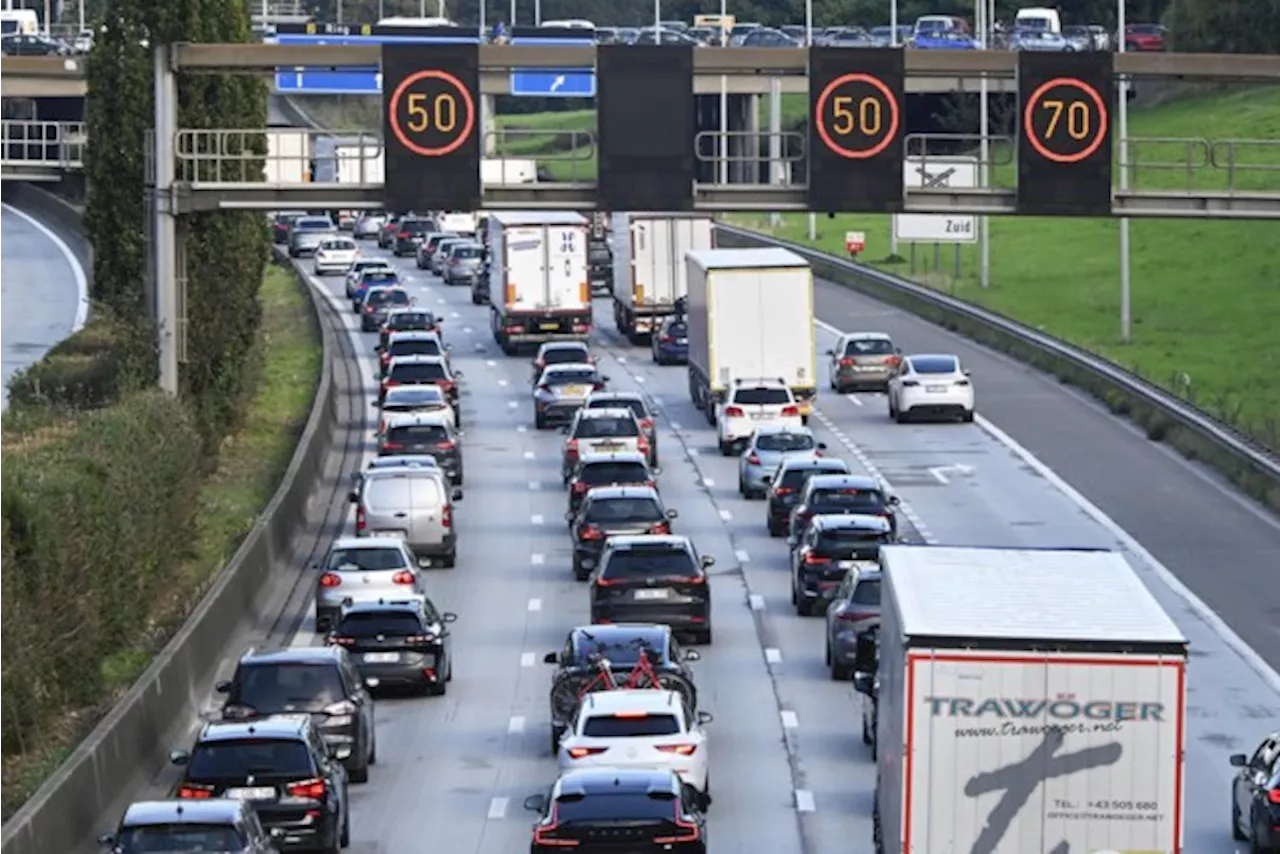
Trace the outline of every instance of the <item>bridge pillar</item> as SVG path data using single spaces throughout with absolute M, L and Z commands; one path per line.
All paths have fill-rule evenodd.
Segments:
M 481 132 L 483 143 L 482 153 L 484 157 L 495 157 L 498 149 L 495 117 L 496 115 L 495 95 L 481 95 Z

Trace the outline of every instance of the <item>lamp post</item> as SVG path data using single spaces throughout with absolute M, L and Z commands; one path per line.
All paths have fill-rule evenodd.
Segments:
M 898 0 L 891 0 L 890 5 L 890 25 L 891 29 L 890 38 L 890 47 L 898 47 Z M 898 242 L 896 232 L 896 228 L 891 225 L 890 230 L 890 256 L 895 258 L 898 254 Z
M 728 185 L 728 154 L 729 150 L 728 139 L 728 108 L 727 75 L 721 75 L 720 80 L 719 113 L 719 122 L 718 169 L 717 184 Z M 727 23 L 727 0 L 720 0 L 719 14 L 722 33 L 721 38 L 721 49 L 728 49 L 729 30 Z M 658 35 L 655 31 L 655 42 Z
M 987 188 L 990 184 L 989 103 L 989 85 L 987 75 L 983 73 L 980 83 L 980 186 Z M 990 220 L 986 215 L 979 217 L 980 247 L 980 283 L 982 288 L 988 288 L 990 284 Z M 994 0 L 978 0 L 977 13 L 979 32 L 979 49 L 989 50 L 994 13 Z
M 1120 278 L 1120 337 L 1123 344 L 1131 341 L 1131 319 L 1130 219 L 1122 216 L 1119 223 Z M 1122 77 L 1119 86 L 1119 112 L 1118 116 L 1119 150 L 1119 188 L 1122 192 L 1128 189 L 1128 165 L 1127 110 L 1129 83 L 1128 77 Z M 1126 0 L 1118 0 L 1118 52 L 1125 53 Z
M 805 7 L 805 44 L 806 48 L 812 47 L 813 13 L 813 7 L 812 0 L 806 0 Z M 815 213 L 810 212 L 808 216 L 808 239 L 812 241 L 816 240 L 817 234 L 817 218 Z

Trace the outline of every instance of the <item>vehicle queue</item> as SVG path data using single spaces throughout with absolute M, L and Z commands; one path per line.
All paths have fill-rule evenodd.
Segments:
M 282 243 L 299 259 L 312 255 L 315 275 L 344 275 L 346 296 L 363 332 L 376 333 L 376 455 L 352 481 L 353 533 L 336 538 L 314 570 L 314 620 L 324 645 L 247 651 L 217 690 L 225 699 L 219 719 L 203 725 L 193 745 L 171 755 L 182 776 L 171 800 L 135 804 L 101 842 L 121 854 L 152 849 L 163 839 L 177 850 L 337 852 L 351 837 L 350 787 L 375 775 L 379 742 L 373 718 L 374 693 L 393 689 L 447 695 L 454 669 L 451 626 L 461 618 L 431 598 L 431 571 L 454 568 L 458 560 L 455 518 L 464 500 L 465 414 L 461 372 L 454 369 L 442 317 L 415 303 L 393 265 L 334 231 L 301 240 L 286 227 Z M 529 392 L 532 431 L 559 430 L 567 534 L 573 556 L 563 571 L 584 586 L 591 624 L 565 627 L 565 645 L 543 657 L 554 669 L 548 688 L 549 746 L 557 761 L 546 791 L 524 801 L 536 815 L 529 844 L 535 854 L 572 847 L 586 854 L 630 845 L 643 850 L 707 852 L 706 813 L 712 806 L 714 718 L 698 701 L 695 646 L 714 642 L 710 574 L 717 561 L 680 530 L 680 513 L 663 500 L 657 425 L 663 411 L 642 392 L 613 390 L 589 336 L 576 331 L 532 347 Z M 714 394 L 690 381 L 690 396 L 705 409 L 719 453 L 737 458 L 739 495 L 763 503 L 761 526 L 789 547 L 792 599 L 797 616 L 825 618 L 825 663 L 835 681 L 873 670 L 880 603 L 879 550 L 903 540 L 898 498 L 879 479 L 855 473 L 808 428 L 812 398 L 800 399 L 785 376 L 719 374 L 725 387 Z M 975 410 L 972 379 L 953 354 L 904 355 L 882 332 L 844 334 L 828 354 L 832 390 L 870 387 L 885 390 L 890 420 L 930 417 L 971 421 Z M 412 248 L 402 254 L 397 218 L 355 225 L 358 237 L 389 234 L 388 247 L 445 277 L 452 251 L 480 252 L 482 261 L 464 275 L 475 292 L 490 269 L 482 233 L 443 240 L 431 217 L 413 217 Z M 695 298 L 692 318 L 684 301 L 655 324 L 650 353 L 658 366 L 684 362 L 692 328 L 715 325 Z M 712 250 L 698 265 L 718 263 L 731 270 L 761 263 L 746 250 Z M 874 743 L 872 689 L 858 685 L 864 694 L 862 738 Z M 1232 758 L 1244 768 L 1278 761 L 1275 736 L 1271 755 Z M 1232 808 L 1237 836 L 1246 830 L 1238 797 Z M 343 270 L 330 264 L 337 252 L 351 253 Z

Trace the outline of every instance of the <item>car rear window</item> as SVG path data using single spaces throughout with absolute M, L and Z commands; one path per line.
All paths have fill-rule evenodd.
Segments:
M 300 218 L 294 221 L 293 227 L 297 230 L 333 230 L 333 225 L 328 219 L 320 218 Z
M 589 400 L 587 408 L 592 409 L 630 409 L 638 420 L 642 420 L 650 416 L 643 401 L 638 399 L 620 399 L 602 398 L 594 400 Z
M 554 385 L 594 383 L 597 378 L 596 371 L 584 369 L 573 371 L 565 370 L 553 372 L 547 375 L 546 380 L 549 384 Z
M 397 283 L 399 281 L 398 274 L 393 271 L 387 270 L 380 268 L 364 271 L 362 283 L 365 287 L 371 288 L 384 286 Z
M 676 322 L 667 325 L 664 330 L 665 334 L 677 337 L 687 337 L 687 327 L 686 323 Z
M 456 258 L 469 259 L 481 257 L 482 250 L 478 247 L 472 246 L 463 246 L 459 247 L 453 247 L 450 252 L 451 256 Z
M 426 247 L 433 251 L 438 248 L 441 243 L 447 240 L 455 239 L 457 235 L 447 233 L 436 233 L 427 238 Z
M 844 355 L 850 357 L 880 355 L 891 355 L 895 351 L 890 341 L 882 339 L 855 339 L 847 342 Z
M 881 546 L 890 542 L 888 533 L 853 529 L 835 529 L 820 532 L 815 551 L 821 556 L 847 560 L 873 560 L 877 558 Z
M 817 443 L 813 436 L 801 433 L 766 433 L 757 437 L 755 446 L 758 450 L 784 452 L 810 450 L 816 449 Z
M 612 263 L 612 253 L 608 248 L 602 247 L 591 247 L 588 252 L 589 263 L 600 265 Z
M 401 231 L 413 234 L 423 234 L 436 231 L 435 223 L 430 220 L 420 219 L 406 219 L 400 221 L 400 227 Z
M 955 373 L 958 367 L 957 362 L 954 358 L 946 357 L 918 357 L 911 360 L 916 372 L 922 374 L 946 374 Z
M 418 355 L 441 356 L 442 352 L 439 341 L 431 338 L 425 338 L 392 342 L 389 348 L 389 355 L 393 357 L 407 355 Z
M 431 385 L 421 386 L 395 387 L 388 390 L 383 409 L 390 411 L 396 411 L 405 408 L 444 402 L 444 393 L 437 386 Z
M 420 634 L 424 631 L 420 616 L 407 612 L 385 612 L 381 613 L 353 613 L 343 616 L 335 632 L 339 635 L 356 638 L 371 638 L 379 635 L 394 636 L 408 636 Z
M 406 291 L 399 289 L 379 289 L 370 291 L 367 297 L 367 304 L 376 306 L 391 305 L 410 305 L 410 298 Z
M 591 823 L 603 820 L 613 822 L 632 820 L 672 821 L 674 796 L 666 797 L 634 793 L 616 793 L 605 790 L 585 796 L 569 796 L 556 799 L 556 817 L 561 824 L 571 825 L 580 822 Z
M 690 578 L 701 577 L 700 569 L 689 553 L 681 549 L 646 549 L 615 550 L 602 571 L 602 577 L 614 580 L 642 580 L 668 578 Z
M 606 463 L 591 463 L 583 466 L 578 480 L 591 485 L 645 483 L 651 479 L 651 475 L 644 464 L 638 462 L 624 463 L 610 462 Z
M 636 437 L 640 434 L 638 426 L 633 418 L 593 417 L 595 418 L 582 418 L 578 423 L 575 433 L 575 438 L 589 439 L 602 438 L 621 438 Z
M 817 508 L 838 508 L 847 512 L 880 513 L 886 505 L 880 492 L 850 488 L 823 488 L 814 490 L 812 504 Z
M 786 389 L 761 387 L 739 389 L 734 392 L 733 402 L 738 404 L 755 405 L 773 405 L 791 403 L 791 395 Z
M 620 737 L 640 737 L 673 735 L 681 733 L 679 721 L 675 715 L 668 714 L 614 715 L 588 717 L 583 723 L 582 736 L 607 738 Z
M 448 430 L 442 425 L 430 424 L 426 425 L 412 425 L 396 426 L 389 429 L 386 434 L 386 441 L 391 443 L 414 444 L 421 444 L 425 443 L 440 444 L 450 441 Z
M 311 775 L 313 771 L 312 756 L 305 742 L 297 739 L 278 739 L 257 738 L 251 739 L 199 743 L 192 752 L 187 770 L 189 777 L 199 780 L 204 779 L 242 780 L 251 776 L 266 774 L 303 777 Z
M 343 699 L 345 694 L 336 664 L 329 662 L 311 664 L 300 662 L 284 662 L 243 665 L 237 678 L 236 700 L 262 714 L 289 712 L 319 711 L 326 706 Z
M 118 833 L 117 844 L 120 854 L 145 854 L 149 852 L 164 852 L 168 854 L 178 854 L 188 852 L 207 852 L 240 851 L 248 844 L 233 826 L 223 825 L 180 823 L 176 824 L 160 824 L 125 828 Z
M 425 362 L 423 363 L 403 363 L 393 365 L 390 375 L 391 379 L 402 382 L 424 382 L 447 379 L 447 374 L 444 365 L 438 362 Z
M 559 347 L 545 349 L 541 355 L 544 364 L 561 364 L 587 361 L 588 357 L 588 350 L 584 347 Z
M 355 243 L 350 240 L 340 239 L 342 240 L 326 240 L 321 244 L 321 248 L 326 250 L 343 251 L 354 251 L 356 247 Z
M 633 521 L 639 523 L 654 523 L 663 521 L 665 517 L 656 501 L 650 498 L 639 498 L 626 497 L 593 500 L 586 516 L 586 521 L 604 523 Z
M 827 468 L 805 468 L 790 468 L 784 471 L 780 482 L 780 486 L 796 489 L 801 489 L 810 477 L 819 474 L 843 473 L 843 469 L 835 467 Z
M 344 571 L 385 571 L 403 568 L 407 565 L 404 556 L 399 549 L 380 547 L 336 549 L 330 553 L 326 565 L 329 569 Z
M 429 313 L 421 312 L 397 312 L 389 317 L 389 324 L 392 329 L 408 330 L 417 329 L 428 329 L 435 326 L 435 317 Z
M 851 601 L 856 604 L 871 605 L 881 605 L 881 582 L 879 578 L 861 580 L 855 585 Z

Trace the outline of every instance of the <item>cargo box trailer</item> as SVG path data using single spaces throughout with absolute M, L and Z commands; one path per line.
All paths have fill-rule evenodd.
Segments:
M 588 221 L 580 214 L 559 212 L 495 212 L 488 216 L 490 267 L 491 326 L 494 337 L 505 353 L 513 354 L 519 346 L 555 340 L 586 340 L 592 329 L 592 308 L 587 265 Z
M 665 317 L 675 313 L 675 302 L 688 293 L 685 256 L 689 251 L 714 249 L 714 220 L 708 216 L 666 216 L 646 214 L 614 214 L 612 228 L 614 248 L 612 284 L 614 321 L 619 332 L 634 344 L 644 343 Z

